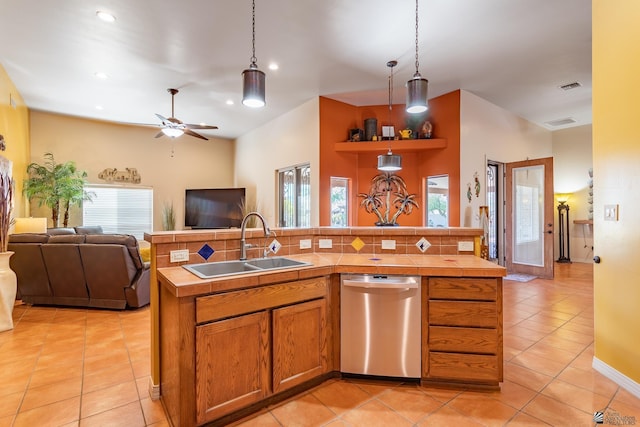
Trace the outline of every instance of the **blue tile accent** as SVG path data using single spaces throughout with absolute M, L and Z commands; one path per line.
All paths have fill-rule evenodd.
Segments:
M 199 255 L 206 260 L 207 260 L 212 256 L 215 251 L 215 250 L 205 243 L 200 249 L 198 252 Z

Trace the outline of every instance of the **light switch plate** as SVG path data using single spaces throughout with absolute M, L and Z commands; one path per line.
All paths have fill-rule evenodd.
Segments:
M 458 244 L 458 251 L 467 252 L 475 251 L 474 250 L 474 242 L 470 241 L 459 241 Z
M 170 251 L 170 262 L 181 262 L 188 261 L 189 259 L 189 252 L 188 248 L 183 250 L 174 250 Z
M 606 204 L 608 205 L 604 205 L 604 220 L 607 221 L 618 221 L 618 212 L 619 208 L 617 204 Z
M 381 240 L 381 248 L 384 250 L 395 250 L 396 248 L 396 241 L 394 240 Z
M 328 249 L 332 248 L 332 239 L 319 239 L 319 248 L 324 249 Z
M 312 245 L 312 243 L 311 239 L 301 239 L 299 243 L 299 248 L 302 249 L 311 249 Z

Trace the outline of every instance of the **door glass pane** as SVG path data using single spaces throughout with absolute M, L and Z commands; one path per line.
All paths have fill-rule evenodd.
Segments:
M 498 237 L 498 205 L 499 189 L 500 183 L 498 179 L 498 165 L 494 163 L 489 163 L 487 166 L 487 205 L 489 209 L 489 213 L 488 217 L 489 221 L 489 232 L 488 241 L 489 259 L 494 260 L 498 259 L 499 244 Z
M 348 185 L 349 181 L 348 178 L 331 177 L 330 186 L 330 195 L 331 199 L 330 201 L 331 211 L 330 216 L 331 226 L 340 227 L 344 227 L 348 226 Z
M 441 175 L 437 176 L 431 176 L 427 177 L 427 196 L 426 223 L 427 227 L 448 227 L 448 210 L 449 182 L 448 175 Z
M 544 266 L 544 247 L 543 230 L 544 220 L 543 216 L 544 210 L 544 166 L 532 166 L 531 167 L 517 168 L 513 170 L 513 191 L 514 209 L 513 224 L 514 228 L 513 239 L 513 262 L 523 264 L 537 266 Z

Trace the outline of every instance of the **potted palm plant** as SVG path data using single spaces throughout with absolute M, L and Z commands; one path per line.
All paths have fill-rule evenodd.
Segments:
M 13 328 L 13 322 L 12 313 L 17 291 L 17 281 L 15 273 L 10 268 L 9 260 L 13 253 L 8 250 L 8 246 L 9 230 L 12 222 L 13 196 L 14 185 L 10 170 L 12 168 L 6 166 L 4 161 L 0 166 L 0 331 L 8 330 Z
M 44 205 L 50 208 L 53 227 L 58 227 L 60 213 L 63 209 L 63 227 L 67 227 L 69 219 L 69 210 L 72 205 L 80 203 L 85 200 L 92 200 L 93 193 L 85 191 L 84 187 L 87 175 L 86 171 L 79 171 L 73 161 L 68 161 L 64 163 L 57 163 L 52 153 L 44 153 L 45 164 L 32 163 L 27 166 L 28 177 L 24 183 L 24 193 L 29 200 L 37 199 L 40 207 Z

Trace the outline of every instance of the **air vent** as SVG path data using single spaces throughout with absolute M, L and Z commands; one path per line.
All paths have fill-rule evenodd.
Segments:
M 574 82 L 566 84 L 565 84 L 558 87 L 566 91 L 567 90 L 569 90 L 577 88 L 583 86 L 578 82 Z
M 557 126 L 561 126 L 571 124 L 577 122 L 572 118 L 563 118 L 565 119 L 561 119 L 545 122 L 547 125 L 556 127 Z

